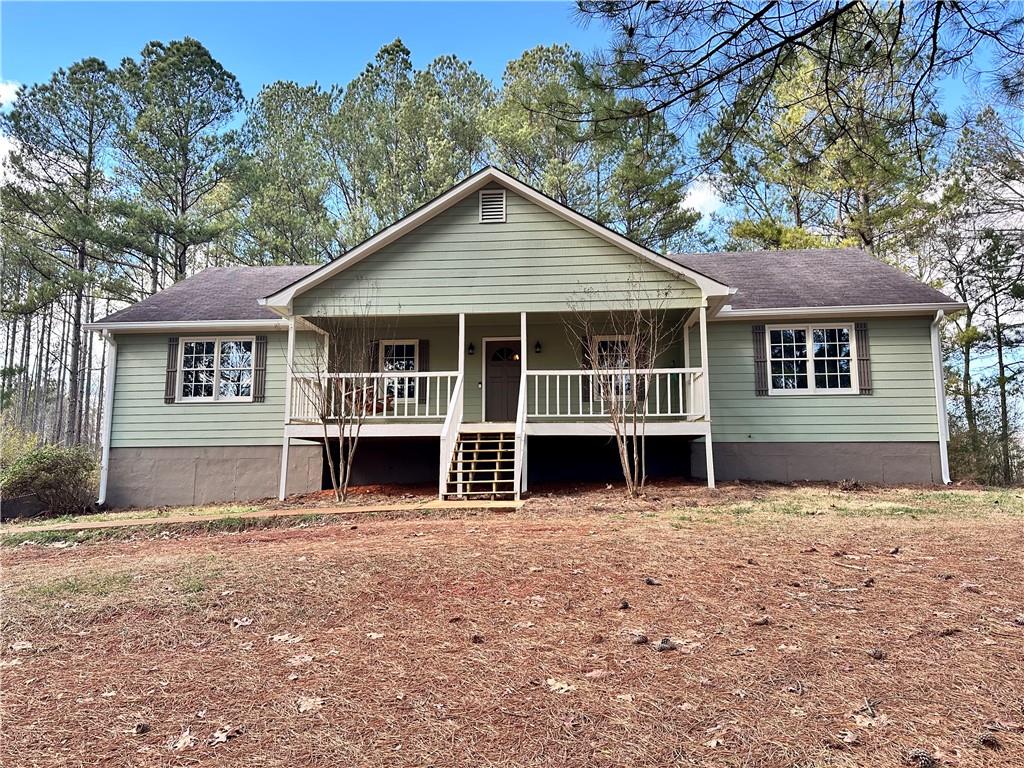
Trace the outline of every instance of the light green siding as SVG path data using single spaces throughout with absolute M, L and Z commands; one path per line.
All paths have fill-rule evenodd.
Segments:
M 284 398 L 287 363 L 287 333 L 268 333 L 266 400 L 262 403 L 239 403 L 219 402 L 165 404 L 163 400 L 168 336 L 156 334 L 117 335 L 117 364 L 112 421 L 111 444 L 113 448 L 238 445 L 279 445 L 282 439 L 284 419 Z M 299 333 L 296 338 L 299 347 L 312 341 L 313 334 Z
M 372 299 L 378 314 L 400 315 L 563 310 L 572 302 L 591 308 L 627 305 L 635 289 L 626 288 L 626 280 L 662 296 L 665 304 L 682 307 L 700 304 L 700 291 L 696 286 L 619 248 L 523 198 L 507 192 L 507 223 L 487 224 L 478 223 L 478 200 L 475 194 L 367 258 L 295 298 L 293 311 L 301 315 L 326 315 L 349 314 Z
M 712 435 L 715 440 L 731 442 L 904 441 L 938 441 L 929 318 L 868 319 L 874 395 L 795 395 L 755 397 L 752 331 L 751 323 L 727 322 L 709 324 L 710 388 L 712 411 Z

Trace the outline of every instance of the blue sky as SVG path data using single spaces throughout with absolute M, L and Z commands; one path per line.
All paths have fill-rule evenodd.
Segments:
M 247 96 L 253 96 L 263 84 L 284 78 L 304 83 L 347 83 L 367 64 L 379 48 L 398 37 L 410 48 L 417 68 L 442 54 L 455 53 L 497 83 L 508 60 L 539 44 L 567 43 L 587 52 L 606 43 L 606 34 L 600 26 L 584 27 L 573 18 L 573 5 L 567 2 L 495 3 L 372 3 L 192 2 L 166 3 L 12 2 L 5 0 L 0 5 L 0 79 L 27 84 L 48 78 L 52 71 L 87 56 L 97 56 L 113 66 L 126 56 L 135 56 L 149 40 L 171 40 L 188 35 L 199 39 L 240 81 Z
M 467 61 L 498 84 L 506 63 L 531 47 L 564 42 L 586 53 L 605 46 L 610 38 L 601 24 L 584 25 L 575 17 L 573 2 L 145 2 L 32 2 L 0 0 L 0 107 L 11 100 L 17 84 L 29 84 L 47 79 L 55 69 L 93 55 L 115 67 L 125 56 L 135 56 L 147 42 L 193 36 L 205 44 L 219 61 L 238 77 L 248 98 L 254 96 L 262 85 L 278 80 L 346 84 L 362 70 L 382 46 L 400 37 L 412 52 L 414 65 L 421 68 L 437 56 L 452 53 Z M 698 182 L 692 187 L 686 203 L 707 215 L 721 205 L 708 183 Z M 944 103 L 950 114 L 958 111 L 968 90 L 963 82 L 948 80 L 940 85 Z

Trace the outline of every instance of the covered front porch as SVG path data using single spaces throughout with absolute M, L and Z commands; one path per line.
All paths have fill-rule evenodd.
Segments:
M 615 434 L 686 435 L 704 439 L 707 454 L 709 487 L 714 485 L 708 400 L 706 308 L 677 310 L 678 337 L 643 366 L 629 367 L 631 359 L 616 353 L 628 343 L 613 335 L 597 336 L 591 345 L 603 359 L 593 365 L 563 313 L 485 313 L 375 318 L 371 340 L 354 342 L 362 359 L 346 365 L 331 350 L 339 336 L 355 326 L 351 319 L 292 316 L 289 323 L 284 454 L 292 440 L 335 439 L 357 429 L 365 437 L 436 437 L 439 441 L 439 494 L 443 499 L 469 494 L 474 468 L 486 465 L 492 493 L 519 498 L 526 489 L 527 436 L 611 436 Z

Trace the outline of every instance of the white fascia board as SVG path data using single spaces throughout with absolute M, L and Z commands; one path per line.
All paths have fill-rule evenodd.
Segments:
M 940 310 L 948 313 L 957 312 L 967 309 L 967 305 L 959 302 L 947 303 L 864 305 L 818 307 L 788 307 L 757 309 L 746 309 L 736 310 L 727 305 L 721 309 L 713 319 L 717 321 L 756 319 L 766 320 L 815 317 L 863 317 L 885 315 L 896 316 L 931 315 Z
M 543 208 L 618 247 L 698 286 L 705 296 L 728 296 L 729 287 L 695 271 L 691 270 L 639 245 L 547 197 L 496 168 L 488 167 L 473 175 L 418 210 L 387 228 L 347 253 L 280 291 L 258 300 L 261 305 L 285 311 L 297 296 L 402 237 L 409 232 L 443 212 L 469 195 L 491 183 L 498 183 Z
M 94 331 L 107 331 L 114 333 L 216 332 L 238 330 L 254 331 L 259 330 L 287 330 L 288 322 L 283 320 L 235 320 L 213 321 L 170 321 L 87 323 L 82 326 L 87 330 Z

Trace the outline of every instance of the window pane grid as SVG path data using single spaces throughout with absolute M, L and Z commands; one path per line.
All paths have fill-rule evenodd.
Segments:
M 417 343 L 402 343 L 384 342 L 382 346 L 382 371 L 387 372 L 395 371 L 416 372 Z M 398 399 L 416 399 L 416 379 L 386 378 L 384 382 L 385 393 L 387 397 Z
M 250 399 L 252 394 L 253 364 L 253 341 L 238 339 L 185 341 L 182 346 L 181 379 L 181 399 L 208 399 L 213 400 Z
M 769 336 L 769 350 L 771 366 L 772 389 L 789 390 L 808 390 L 806 329 L 793 329 L 771 329 Z
M 768 358 L 772 390 L 853 391 L 853 354 L 850 328 L 844 326 L 826 327 L 799 327 L 770 329 L 768 336 Z

